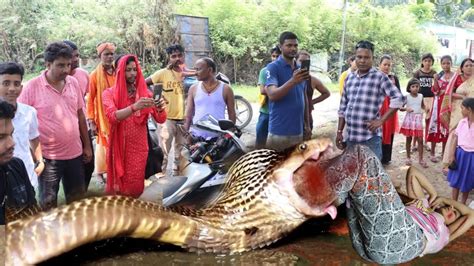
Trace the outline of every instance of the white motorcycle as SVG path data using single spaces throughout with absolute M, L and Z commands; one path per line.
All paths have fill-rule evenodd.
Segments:
M 196 139 L 193 145 L 185 149 L 183 157 L 187 158 L 186 162 L 183 162 L 184 166 L 181 176 L 164 176 L 154 181 L 148 186 L 140 197 L 142 199 L 152 201 L 156 201 L 160 199 L 163 206 L 169 206 L 177 203 L 193 192 L 200 190 L 197 194 L 210 195 L 209 191 L 217 192 L 226 179 L 227 171 L 235 160 L 247 152 L 245 144 L 239 139 L 241 132 L 231 120 L 217 120 L 209 114 L 200 119 L 193 127 L 215 133 L 218 136 L 211 139 Z M 209 192 L 200 193 L 206 190 Z

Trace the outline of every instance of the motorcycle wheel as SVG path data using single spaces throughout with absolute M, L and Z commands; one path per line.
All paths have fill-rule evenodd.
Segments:
M 252 106 L 251 105 L 246 99 L 241 96 L 237 95 L 235 95 L 234 99 L 235 103 L 236 121 L 236 127 L 240 130 L 244 128 L 251 122 L 253 114 Z M 228 115 L 226 110 L 226 116 L 228 119 Z

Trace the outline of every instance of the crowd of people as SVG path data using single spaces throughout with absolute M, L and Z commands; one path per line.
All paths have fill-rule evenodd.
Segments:
M 342 149 L 355 143 L 368 146 L 379 158 L 384 165 L 390 165 L 394 135 L 399 134 L 406 136 L 406 165 L 411 166 L 412 162 L 411 156 L 412 152 L 418 152 L 418 165 L 423 168 L 429 167 L 424 158 L 424 149 L 429 152 L 429 160 L 434 163 L 442 162 L 439 167 L 447 177 L 452 189 L 452 199 L 458 200 L 460 191 L 462 195 L 461 202 L 466 203 L 470 192 L 474 187 L 472 154 L 473 149 L 458 137 L 457 129 L 461 120 L 468 119 L 468 114 L 471 107 L 470 103 L 474 96 L 474 88 L 471 82 L 473 60 L 467 58 L 463 60 L 458 71 L 451 71 L 452 59 L 449 55 L 441 57 L 440 62 L 442 71 L 438 73 L 432 68 L 435 61 L 433 55 L 429 53 L 422 56 L 421 68 L 415 71 L 406 88 L 406 96 L 402 95 L 398 77 L 391 72 L 393 62 L 389 55 L 383 55 L 380 60 L 378 70 L 372 66 L 374 48 L 372 44 L 366 41 L 362 41 L 357 44 L 354 57 L 349 58 L 350 67 L 345 75 L 340 77 L 345 79 L 340 81 L 342 98 L 339 110 L 339 120 L 336 141 L 337 146 Z M 466 141 L 474 139 L 472 131 L 469 126 L 461 136 Z M 398 124 L 397 110 L 405 112 L 402 124 Z M 436 143 L 441 143 L 441 156 L 436 155 Z M 458 152 L 462 152 L 467 156 L 463 157 Z
M 58 192 L 62 182 L 66 203 L 82 198 L 87 191 L 93 172 L 105 183 L 105 194 L 139 197 L 144 189 L 144 181 L 149 173 L 147 164 L 160 165 L 161 169 L 153 168 L 152 173 L 166 171 L 170 149 L 174 145 L 173 175 L 177 175 L 182 146 L 187 140 L 183 137 L 193 122 L 210 113 L 219 119 L 223 119 L 227 108 L 229 119 L 236 123 L 233 92 L 230 86 L 216 79 L 217 67 L 212 58 L 203 58 L 197 61 L 195 70 L 189 70 L 184 65 L 184 49 L 180 44 L 167 47 L 168 65 L 147 78 L 143 76 L 139 61 L 135 55 L 115 55 L 115 44 L 106 42 L 99 44 L 96 49 L 100 62 L 90 75 L 79 66 L 79 50 L 75 42 L 66 41 L 49 43 L 44 52 L 46 70 L 23 85 L 24 69 L 22 65 L 14 62 L 0 63 L 1 90 L 2 119 L 12 124 L 5 123 L 2 135 L 6 142 L 3 153 L 5 161 L 2 165 L 2 175 L 10 175 L 12 168 L 20 168 L 14 172 L 19 176 L 16 186 L 10 180 L 8 185 L 2 186 L 2 211 L 5 206 L 36 204 L 37 198 L 41 209 L 46 210 L 57 206 Z M 149 142 L 157 136 L 150 136 L 152 131 L 159 136 L 159 152 L 163 152 L 163 162 L 150 162 L 155 150 Z M 186 109 L 183 79 L 188 76 L 196 76 L 198 82 L 192 86 L 188 94 Z M 159 85 L 163 88 L 161 96 L 155 99 L 150 85 Z M 208 137 L 206 132 L 190 130 L 194 136 Z M 152 120 L 160 126 L 154 131 L 148 130 Z M 21 171 L 23 164 L 26 171 Z
M 236 117 L 233 91 L 230 86 L 216 78 L 217 65 L 211 58 L 205 57 L 196 61 L 193 71 L 184 67 L 184 47 L 175 44 L 167 47 L 168 64 L 147 78 L 143 75 L 138 58 L 130 54 L 116 56 L 114 44 L 105 42 L 98 45 L 96 49 L 100 62 L 90 75 L 79 67 L 79 49 L 72 41 L 49 43 L 44 52 L 46 70 L 23 86 L 24 67 L 16 62 L 0 63 L 0 164 L 2 207 L 36 204 L 36 196 L 42 209 L 47 210 L 56 206 L 61 181 L 67 203 L 83 197 L 88 188 L 93 171 L 106 182 L 105 193 L 139 197 L 143 191 L 147 165 L 151 154 L 149 122 L 152 118 L 158 125 L 159 145 L 164 156 L 160 171 L 166 172 L 169 162 L 172 166 L 172 175 L 179 175 L 182 144 L 191 142 L 188 132 L 202 138 L 213 138 L 213 134 L 190 126 L 208 113 L 218 119 L 224 119 L 227 110 L 228 118 L 235 123 Z M 360 145 L 368 147 L 382 164 L 390 164 L 394 135 L 398 133 L 406 136 L 407 165 L 412 165 L 411 152 L 418 150 L 418 162 L 421 167 L 428 167 L 423 155 L 424 143 L 428 142 L 429 159 L 436 164 L 442 159 L 436 156 L 436 143 L 442 143 L 443 161 L 448 180 L 453 189 L 452 197 L 455 202 L 462 192 L 461 202 L 465 204 L 474 184 L 474 79 L 472 75 L 473 60 L 465 58 L 458 71 L 452 71 L 452 58 L 444 55 L 440 60 L 442 72 L 433 71 L 434 57 L 430 54 L 423 55 L 421 67 L 415 72 L 406 89 L 408 94 L 404 96 L 397 76 L 392 73 L 392 59 L 388 54 L 381 57 L 378 69 L 374 67 L 374 44 L 361 40 L 355 47 L 355 55 L 349 58 L 350 68 L 341 75 L 340 86 L 341 99 L 338 114 L 336 145 L 340 150 Z M 313 137 L 313 110 L 315 105 L 329 97 L 330 93 L 323 83 L 301 65 L 311 59 L 308 52 L 298 49 L 298 38 L 293 32 L 283 32 L 279 38 L 279 44 L 270 50 L 272 61 L 261 70 L 258 77 L 260 113 L 256 129 L 256 147 L 282 150 Z M 434 200 L 429 203 L 451 204 L 464 215 L 471 215 L 463 206 L 451 201 Z M 198 82 L 193 84 L 185 97 L 183 78 L 196 75 Z M 153 94 L 152 85 L 162 86 L 162 95 L 156 99 Z M 431 194 L 432 187 L 424 179 L 417 182 Z M 397 110 L 406 112 L 402 125 L 398 125 Z M 418 186 L 413 185 L 411 193 L 421 200 Z M 429 205 L 415 205 L 425 213 Z M 168 158 L 174 148 L 174 159 Z

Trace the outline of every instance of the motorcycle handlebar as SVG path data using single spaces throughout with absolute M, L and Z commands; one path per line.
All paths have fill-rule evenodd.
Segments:
M 190 161 L 196 161 L 199 156 L 205 151 L 205 144 L 201 142 L 199 144 L 198 142 L 198 147 L 196 149 L 190 156 Z

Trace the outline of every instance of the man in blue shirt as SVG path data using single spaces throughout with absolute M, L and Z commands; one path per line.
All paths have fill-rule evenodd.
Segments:
M 283 32 L 280 36 L 279 41 L 282 54 L 278 59 L 267 66 L 267 73 L 266 92 L 269 99 L 270 120 L 269 123 L 269 143 L 267 147 L 278 149 L 284 149 L 293 145 L 300 143 L 303 139 L 304 103 L 305 83 L 310 77 L 309 70 L 298 69 L 295 61 L 298 51 L 298 40 L 296 35 L 291 32 Z

